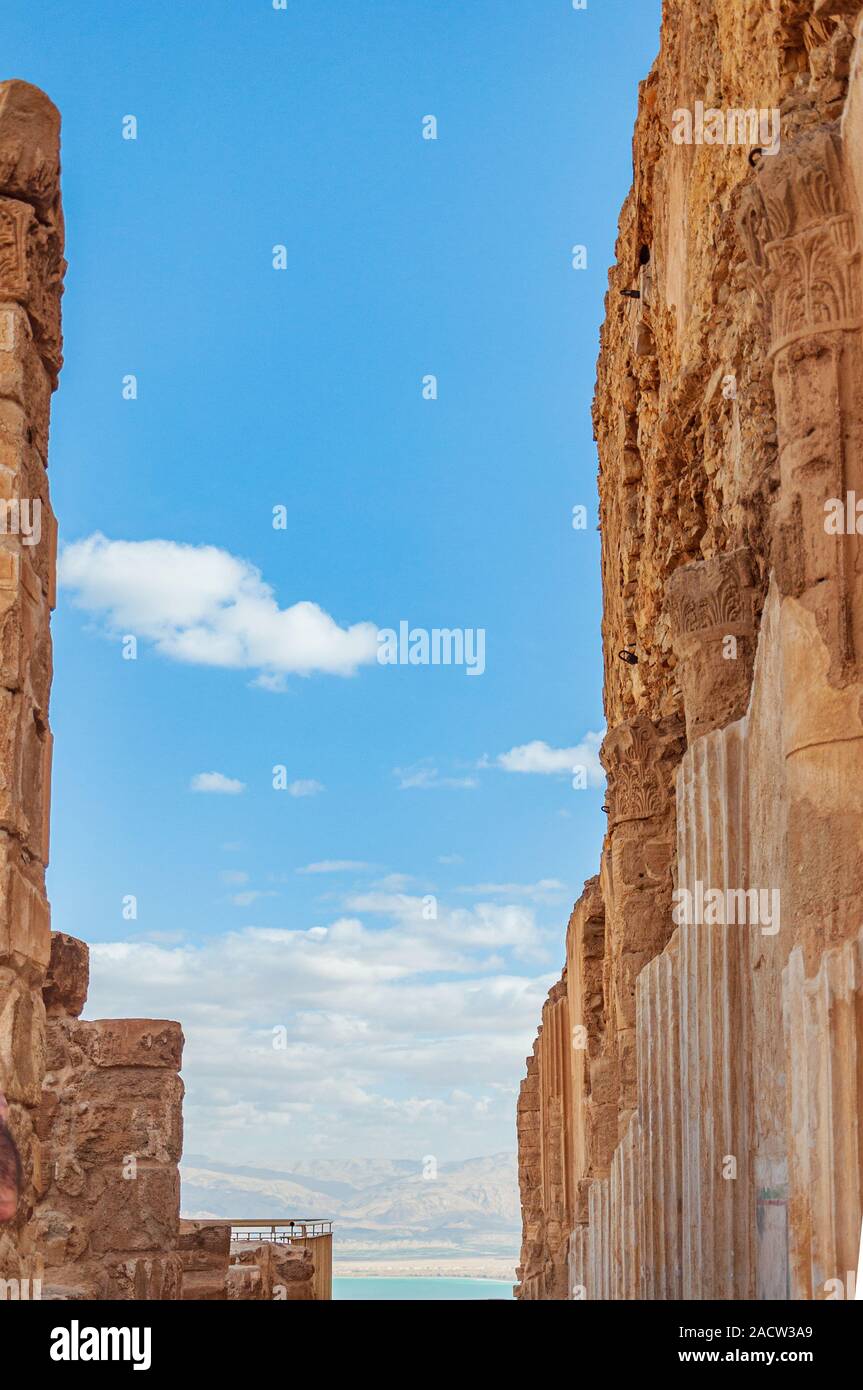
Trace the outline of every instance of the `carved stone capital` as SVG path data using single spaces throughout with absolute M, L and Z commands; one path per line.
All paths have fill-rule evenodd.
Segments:
M 66 264 L 62 254 L 62 234 L 55 226 L 39 223 L 31 204 L 0 196 L 0 299 L 18 302 L 26 309 L 36 343 L 53 386 L 62 365 L 62 342 L 60 328 L 60 300 Z
M 12 80 L 0 83 L 0 188 L 6 195 L 32 203 L 41 220 L 47 220 L 54 210 L 59 191 L 60 159 L 60 113 L 43 91 L 23 81 Z
M 624 822 L 646 820 L 663 815 L 669 806 L 671 777 L 684 749 L 683 727 L 676 717 L 655 723 L 643 714 L 632 720 L 622 723 L 606 735 L 600 755 L 608 780 L 609 830 Z
M 45 94 L 23 81 L 0 82 L 0 299 L 21 303 L 28 313 L 34 338 L 53 387 L 62 363 L 60 324 L 60 299 L 66 264 L 63 257 L 64 231 L 59 191 L 59 114 Z
M 859 330 L 861 323 L 860 278 L 858 264 L 860 253 L 855 222 L 848 206 L 838 140 L 831 131 L 821 130 L 801 137 L 791 148 L 762 159 L 755 181 L 744 191 L 737 224 L 749 260 L 752 283 L 761 296 L 770 327 L 770 352 L 774 355 L 801 338 L 827 331 Z
M 666 589 L 673 647 L 684 697 L 688 742 L 743 716 L 749 700 L 755 649 L 755 623 L 758 592 L 749 550 L 742 549 L 681 567 L 670 576 Z

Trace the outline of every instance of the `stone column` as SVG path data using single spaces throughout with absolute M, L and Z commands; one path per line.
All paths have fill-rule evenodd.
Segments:
M 543 1013 L 541 1086 L 543 1119 L 543 1173 L 547 1247 L 549 1263 L 546 1279 L 547 1297 L 565 1300 L 568 1296 L 568 1242 L 573 1223 L 571 1205 L 571 1109 L 572 1099 L 571 1076 L 571 1039 L 566 980 L 565 976 L 551 991 Z
M 589 1218 L 588 1196 L 591 1180 L 608 1176 L 612 1154 L 617 1141 L 617 1079 L 616 1054 L 605 1049 L 605 1000 L 603 984 L 603 965 L 605 953 L 605 912 L 598 876 L 588 881 L 570 919 L 567 932 L 567 984 L 569 1017 L 572 1034 L 571 1061 L 572 1089 L 572 1210 L 575 1236 L 584 1243 L 579 1231 L 585 1229 Z M 584 1285 L 584 1278 L 575 1278 L 574 1285 Z
M 182 1265 L 178 1251 L 183 1084 L 178 1075 L 184 1038 L 179 1023 L 164 1020 L 112 1019 L 89 1022 L 78 1018 L 86 997 L 87 947 L 75 939 L 55 932 L 47 988 L 47 1068 L 37 1129 L 45 1152 L 41 1193 L 35 1219 L 36 1237 L 46 1265 L 46 1297 L 119 1299 L 172 1299 L 181 1297 Z
M 662 950 L 671 935 L 672 866 L 675 847 L 675 806 L 672 788 L 673 773 L 685 746 L 683 721 L 676 715 L 655 723 L 643 715 L 611 729 L 603 743 L 602 760 L 608 776 L 608 834 L 602 859 L 601 880 L 606 913 L 605 962 L 608 1025 L 607 1050 L 616 1054 L 618 1081 L 618 1137 L 622 1139 L 637 1104 L 637 1073 L 635 1047 L 635 982 L 642 968 Z
M 855 1211 L 859 1243 L 861 1171 L 845 1147 L 860 1144 L 860 1104 L 846 1073 L 858 1045 L 853 1033 L 841 1028 L 824 1002 L 836 992 L 835 1010 L 844 1009 L 835 974 L 844 946 L 860 931 L 859 887 L 863 874 L 863 526 L 858 530 L 855 503 L 863 497 L 863 289 L 860 248 L 861 48 L 860 27 L 843 140 L 836 124 L 783 142 L 782 154 L 764 162 L 742 199 L 739 224 L 752 279 L 769 326 L 781 486 L 771 529 L 776 588 L 771 708 L 782 713 L 774 737 L 785 769 L 784 785 L 769 809 L 786 829 L 787 870 L 782 885 L 783 932 L 773 948 L 770 974 L 762 967 L 753 979 L 763 998 L 765 978 L 775 978 L 795 947 L 785 973 L 786 1061 L 777 1044 L 777 995 L 761 1028 L 759 1095 L 761 1185 L 775 1207 L 775 1247 L 787 1196 L 790 1296 L 819 1297 L 826 1279 L 846 1279 L 850 1222 Z M 777 1100 L 787 1090 L 789 1121 L 787 1150 Z M 779 1292 L 780 1266 L 774 1257 L 773 1289 Z M 773 789 L 763 786 L 764 806 Z
M 800 1299 L 845 1299 L 854 1298 L 863 1207 L 863 1039 L 863 935 L 825 952 L 816 976 L 806 979 L 802 948 L 792 951 L 784 976 L 784 1015 L 789 1071 L 788 1145 L 789 1149 L 791 1298 Z
M 536 1298 L 535 1284 L 541 1264 L 544 1235 L 541 1132 L 540 1114 L 539 1071 L 535 1045 L 534 1054 L 526 1059 L 526 1075 L 520 1086 L 517 1110 L 518 1167 L 522 1214 L 522 1240 L 520 1262 L 516 1272 L 518 1283 L 516 1293 L 519 1298 L 529 1300 Z
M 781 599 L 780 634 L 784 686 L 783 741 L 787 770 L 789 874 L 784 912 L 803 947 L 808 971 L 816 970 L 823 947 L 847 939 L 859 926 L 859 886 L 863 872 L 860 820 L 863 807 L 863 727 L 857 683 L 863 674 L 863 537 L 854 526 L 830 529 L 828 503 L 863 497 L 863 360 L 860 237 L 854 210 L 853 179 L 835 125 L 791 139 L 774 158 L 764 160 L 742 200 L 738 227 L 748 256 L 750 280 L 760 297 L 769 328 L 781 484 L 771 526 L 775 575 Z
M 680 1300 L 682 1287 L 681 1158 L 680 1014 L 679 938 L 676 932 L 665 951 L 646 966 L 638 978 L 637 999 L 638 1062 L 639 1066 L 638 1109 L 642 1140 L 642 1184 L 640 1230 L 640 1297 L 647 1300 Z
M 747 1299 L 753 1296 L 752 1255 L 755 1209 L 751 1164 L 749 934 L 758 930 L 735 905 L 733 921 L 725 920 L 725 913 L 693 912 L 695 919 L 678 928 L 680 1009 L 682 1298 Z M 744 719 L 699 738 L 685 754 L 677 779 L 678 861 L 679 886 L 697 899 L 699 892 L 744 893 L 748 887 L 748 727 Z
M 609 1300 L 612 1296 L 611 1261 L 611 1246 L 610 1179 L 594 1180 L 590 1187 L 588 1203 L 589 1207 L 588 1266 L 587 1295 L 588 1300 Z
M 60 299 L 65 268 L 59 182 L 59 112 L 41 91 L 21 81 L 0 82 L 0 1085 L 10 1102 L 10 1126 L 22 1157 L 25 1181 L 16 1221 L 0 1229 L 0 1279 L 38 1277 L 40 1271 L 28 1222 L 40 1176 L 40 1151 L 33 1120 L 41 1098 L 45 1044 L 41 989 L 50 954 L 50 919 L 44 880 L 48 853 L 51 747 L 48 711 L 52 666 L 49 619 L 55 600 L 56 525 L 50 508 L 46 467 L 50 402 L 61 365 Z
M 566 979 L 565 975 L 551 990 L 542 1012 L 542 1022 L 519 1100 L 520 1183 L 523 1201 L 523 1238 L 518 1297 L 566 1300 L 569 1296 L 569 1239 L 574 1222 L 572 1195 L 572 1102 L 571 1033 Z

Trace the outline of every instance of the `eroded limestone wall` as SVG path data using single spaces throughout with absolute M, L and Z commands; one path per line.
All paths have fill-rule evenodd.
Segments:
M 568 1237 L 573 1224 L 572 1153 L 573 1136 L 571 1059 L 572 1043 L 566 974 L 551 990 L 543 1010 L 542 1023 L 532 1057 L 528 1061 L 528 1075 L 521 1088 L 518 1109 L 520 1161 L 519 1180 L 526 1214 L 521 1262 L 518 1272 L 523 1297 L 531 1299 L 565 1298 L 568 1285 Z
M 227 1297 L 227 1279 L 230 1260 L 231 1226 L 223 1222 L 181 1220 L 179 1226 L 179 1249 L 183 1270 L 182 1295 L 184 1300 L 197 1301 L 224 1301 Z
M 634 144 L 634 187 L 624 206 L 606 305 L 594 414 L 600 461 L 608 821 L 599 876 L 576 907 L 566 938 L 570 1023 L 585 1050 L 572 1056 L 571 1189 L 576 1195 L 568 1252 L 568 1290 L 522 1282 L 521 1297 L 622 1298 L 818 1298 L 843 1296 L 860 1241 L 863 1136 L 858 1057 L 863 1054 L 859 884 L 863 862 L 863 515 L 858 533 L 852 507 L 863 496 L 862 260 L 863 46 L 859 0 L 789 0 L 756 6 L 737 0 L 665 0 L 660 55 L 642 87 Z M 672 140 L 676 111 L 764 109 L 780 136 L 771 154 L 749 143 Z M 746 899 L 738 921 L 674 918 L 670 906 L 700 889 Z M 537 1189 L 522 1182 L 533 1270 L 561 1258 L 536 1216 Z M 540 1108 L 530 1142 L 541 1154 L 549 1142 Z M 840 499 L 851 525 L 830 529 L 831 499 Z M 768 916 L 761 920 L 750 894 L 764 892 Z
M 184 1037 L 178 1022 L 140 1019 L 82 1020 L 88 981 L 87 945 L 65 934 L 54 933 L 46 990 L 46 1070 L 36 1126 L 44 1154 L 33 1236 L 45 1264 L 43 1297 L 122 1300 L 175 1299 L 182 1297 L 179 1207 L 183 1085 L 179 1075 Z
M 50 400 L 61 366 L 60 299 L 65 268 L 63 222 L 59 186 L 59 112 L 42 92 L 22 81 L 0 82 L 0 543 L 0 1085 L 10 1104 L 10 1127 L 22 1158 L 25 1178 L 16 1220 L 0 1229 L 0 1279 L 39 1279 L 42 1267 L 28 1225 L 43 1162 L 34 1122 L 41 1098 L 45 1046 L 42 986 L 50 952 L 50 918 L 45 886 L 48 845 L 51 750 L 48 710 L 52 665 L 49 619 L 55 600 L 56 527 L 49 503 L 47 469 Z
M 311 1247 L 273 1242 L 252 1243 L 247 1241 L 232 1242 L 230 1264 L 227 1275 L 227 1298 L 232 1301 L 315 1301 L 319 1296 L 316 1292 L 316 1276 L 314 1255 Z
M 43 92 L 18 80 L 0 83 L 0 1087 L 9 1102 L 9 1125 L 22 1160 L 24 1179 L 15 1220 L 0 1227 L 0 1278 L 11 1297 L 172 1298 L 181 1295 L 181 1261 L 177 1252 L 183 1087 L 178 1075 L 183 1039 L 179 1024 L 152 1020 L 80 1020 L 89 982 L 86 945 L 51 931 L 45 884 L 49 835 L 51 747 L 48 713 L 52 668 L 50 613 L 55 603 L 57 528 L 49 500 L 47 465 L 50 399 L 62 364 L 60 325 L 64 233 L 60 194 L 60 114 Z

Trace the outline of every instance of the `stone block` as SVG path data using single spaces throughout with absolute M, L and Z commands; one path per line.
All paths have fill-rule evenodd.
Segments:
M 287 1245 L 276 1245 L 274 1255 L 274 1274 L 272 1296 L 275 1301 L 315 1301 L 315 1266 L 312 1249 Z
M 230 1225 L 204 1221 L 181 1220 L 178 1243 L 178 1250 L 182 1256 L 184 1270 L 196 1270 L 203 1271 L 217 1268 L 223 1265 L 227 1267 L 230 1258 L 231 1232 Z
M 65 1016 L 76 1018 L 80 1015 L 86 1002 L 89 983 L 89 946 L 84 942 L 63 932 L 51 932 L 50 960 L 43 992 L 43 997 L 48 1017 Z
M 113 1301 L 177 1301 L 182 1298 L 183 1276 L 179 1257 L 175 1253 L 105 1260 L 101 1298 Z
M 7 1098 L 35 1108 L 40 1102 L 45 1064 L 45 1028 L 44 1009 L 39 995 L 23 980 L 8 969 L 0 968 L 0 1073 Z
M 39 983 L 50 958 L 50 911 L 45 894 L 43 873 L 39 865 L 25 857 L 18 842 L 6 832 L 0 832 L 0 963 L 13 964 L 34 986 Z
M 225 1301 L 228 1297 L 228 1266 L 226 1260 L 225 1267 L 221 1271 L 213 1270 L 202 1271 L 183 1269 L 182 1295 L 184 1301 Z
M 179 1174 L 174 1166 L 147 1166 L 138 1163 L 136 1177 L 125 1179 L 119 1167 L 97 1169 L 88 1176 L 87 1197 L 91 1207 L 93 1222 L 90 1244 L 94 1254 L 101 1256 L 113 1252 L 147 1252 L 175 1249 L 179 1217 Z
M 48 861 L 48 818 L 52 741 L 44 720 L 27 692 L 11 692 L 0 688 L 0 828 L 14 834 L 22 843 L 25 850 L 44 867 Z
M 184 1040 L 181 1025 L 174 1021 L 145 1019 L 113 1019 L 90 1022 L 81 1034 L 81 1044 L 91 1062 L 98 1067 L 169 1068 L 177 1072 L 181 1066 Z
M 169 1072 L 152 1072 L 147 1075 L 148 1090 L 158 1090 L 161 1094 L 128 1098 L 123 1087 L 98 1085 L 107 1076 L 104 1072 L 91 1078 L 97 1085 L 77 1088 L 80 1099 L 74 1107 L 73 1131 L 75 1152 L 80 1163 L 88 1168 L 105 1165 L 119 1169 L 130 1155 L 141 1162 L 178 1163 L 182 1152 L 182 1108 L 183 1084 L 178 1076 Z M 115 1073 L 106 1073 L 111 1079 L 118 1080 Z M 121 1073 L 124 1080 L 130 1073 Z
M 262 1301 L 266 1296 L 263 1290 L 262 1270 L 255 1264 L 233 1264 L 228 1267 L 226 1282 L 226 1296 L 229 1301 Z

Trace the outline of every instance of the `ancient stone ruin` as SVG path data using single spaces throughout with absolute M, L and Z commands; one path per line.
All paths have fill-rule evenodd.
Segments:
M 59 308 L 65 268 L 59 178 L 60 113 L 41 91 L 21 81 L 0 82 L 0 502 L 4 524 L 0 532 L 0 1087 L 9 1103 L 9 1128 L 22 1161 L 23 1182 L 15 1218 L 0 1226 L 0 1297 L 68 1299 L 325 1299 L 331 1297 L 331 1235 L 231 1250 L 231 1222 L 180 1222 L 179 1161 L 182 1149 L 182 1029 L 177 1022 L 147 1019 L 83 1021 L 89 971 L 87 946 L 73 937 L 51 931 L 45 887 L 51 759 L 48 707 L 52 671 L 50 613 L 54 605 L 57 531 L 48 496 L 47 457 L 50 400 L 62 363 Z
M 46 1071 L 36 1129 L 42 1151 L 42 1173 L 35 1215 L 35 1244 L 45 1263 L 43 1297 L 122 1299 L 177 1298 L 182 1296 L 182 1262 L 179 1252 L 180 1186 L 178 1164 L 182 1150 L 182 1083 L 179 1076 L 184 1036 L 178 1023 L 163 1020 L 117 1019 L 86 1022 L 79 1018 L 86 999 L 88 965 L 86 944 L 60 933 L 52 933 L 51 961 L 43 996 L 46 1006 Z
M 607 823 L 598 877 L 589 880 L 568 924 L 564 976 L 549 994 L 517 1107 L 524 1236 L 517 1294 L 524 1299 L 816 1299 L 852 1297 L 860 1242 L 863 1187 L 863 560 L 863 0 L 665 1 L 660 54 L 641 88 L 634 144 L 634 186 L 623 207 L 602 332 L 594 417 L 598 448 L 604 603 Z
M 36 1131 L 45 1074 L 45 1014 L 41 993 L 51 953 L 50 915 L 45 890 L 51 755 L 48 707 L 52 668 L 49 616 L 55 602 L 56 530 L 48 498 L 47 453 L 50 400 L 61 367 L 60 300 L 64 270 L 64 231 L 59 189 L 59 114 L 45 95 L 21 81 L 0 83 L 0 452 L 0 484 L 6 524 L 0 539 L 0 851 L 0 1081 L 9 1102 L 9 1125 L 22 1159 L 25 1189 L 14 1222 L 0 1227 L 0 1279 L 38 1280 L 42 1272 L 30 1217 L 43 1181 L 42 1145 Z M 22 530 L 22 499 L 39 506 L 41 535 L 37 545 Z
M 863 622 L 863 0 L 665 0 L 661 52 L 639 95 L 632 190 L 623 208 L 602 333 L 595 411 L 603 556 L 607 819 L 599 873 L 587 883 L 567 925 L 564 975 L 550 992 L 519 1100 L 518 1129 L 524 1234 L 518 1293 L 522 1299 L 819 1299 L 852 1296 L 863 1206 Z M 87 946 L 52 929 L 45 891 L 51 754 L 48 714 L 57 541 L 46 476 L 50 401 L 62 364 L 60 308 L 64 271 L 58 111 L 35 87 L 0 82 L 0 887 L 0 1080 L 24 1174 L 16 1216 L 0 1226 L 0 1281 L 23 1297 L 304 1301 L 327 1297 L 329 1245 L 231 1238 L 232 1222 L 180 1220 L 178 1166 L 182 1145 L 182 1028 L 168 1020 L 86 1020 Z

